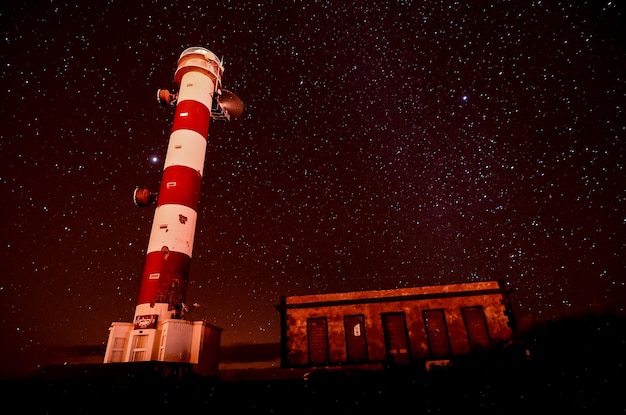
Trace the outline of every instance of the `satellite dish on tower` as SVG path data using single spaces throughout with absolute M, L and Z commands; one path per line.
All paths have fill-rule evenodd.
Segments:
M 227 122 L 231 120 L 231 118 L 238 118 L 243 112 L 243 103 L 234 93 L 228 90 L 220 88 L 215 91 L 214 99 L 212 103 L 211 114 L 211 118 L 216 121 Z
M 217 100 L 219 105 L 232 117 L 236 118 L 241 116 L 243 112 L 243 104 L 241 100 L 236 94 L 229 90 L 225 89 L 219 89 L 217 95 Z

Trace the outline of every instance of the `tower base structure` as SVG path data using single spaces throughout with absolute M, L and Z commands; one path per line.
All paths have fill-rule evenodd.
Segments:
M 135 323 L 113 322 L 109 329 L 109 336 L 104 359 L 104 363 L 140 362 L 157 362 L 190 363 L 194 373 L 204 376 L 216 376 L 218 372 L 219 360 L 218 356 L 222 330 L 203 321 L 191 321 L 179 319 L 167 319 L 162 322 L 158 321 L 158 314 L 137 316 Z

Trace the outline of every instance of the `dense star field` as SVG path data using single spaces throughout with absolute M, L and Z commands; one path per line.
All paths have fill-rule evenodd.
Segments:
M 280 339 L 279 296 L 503 279 L 509 284 L 517 317 L 522 326 L 588 312 L 625 313 L 626 143 L 626 76 L 624 6 L 612 1 L 543 2 L 469 1 L 250 2 L 246 1 L 5 1 L 0 9 L 0 27 L 2 31 L 0 166 L 1 251 L 0 256 L 0 376 L 28 373 L 56 360 L 63 350 L 105 345 L 111 321 L 132 321 L 154 210 L 134 206 L 131 195 L 137 185 L 158 189 L 174 111 L 156 104 L 157 88 L 176 89 L 173 78 L 178 57 L 185 48 L 202 45 L 224 59 L 223 85 L 244 101 L 244 115 L 229 124 L 211 123 L 187 300 L 202 304 L 188 316 L 223 328 L 222 345 L 275 343 Z

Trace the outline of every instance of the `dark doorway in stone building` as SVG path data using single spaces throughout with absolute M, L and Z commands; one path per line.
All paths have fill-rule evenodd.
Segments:
M 436 358 L 445 358 L 450 356 L 451 352 L 451 347 L 443 310 L 424 310 L 423 314 L 431 357 Z
M 344 326 L 346 335 L 347 361 L 350 363 L 357 363 L 366 362 L 368 358 L 367 353 L 364 318 L 363 315 L 344 316 Z
M 406 318 L 404 313 L 386 313 L 382 315 L 383 328 L 385 340 L 387 360 L 392 364 L 409 364 L 411 359 L 410 352 L 408 345 L 408 333 L 406 323 Z
M 309 318 L 307 321 L 308 347 L 309 351 L 309 363 L 313 365 L 322 364 L 328 364 L 328 343 L 327 322 L 326 318 Z
M 482 307 L 466 307 L 462 309 L 463 318 L 465 322 L 469 340 L 471 350 L 474 352 L 484 351 L 489 349 L 490 345 L 490 339 L 485 316 L 484 311 Z

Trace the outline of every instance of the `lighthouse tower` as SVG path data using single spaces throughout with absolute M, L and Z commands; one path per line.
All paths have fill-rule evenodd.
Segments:
M 217 372 L 221 330 L 202 321 L 190 321 L 184 317 L 189 308 L 185 301 L 197 219 L 197 210 L 203 174 L 210 119 L 223 123 L 242 114 L 243 106 L 235 94 L 222 88 L 221 81 L 224 69 L 221 62 L 214 53 L 200 46 L 185 49 L 180 56 L 174 78 L 179 91 L 175 94 L 165 90 L 157 90 L 157 98 L 161 104 L 175 106 L 175 113 L 165 160 L 159 192 L 155 194 L 144 188 L 136 188 L 133 194 L 135 204 L 140 207 L 156 205 L 133 323 L 113 322 L 110 328 L 104 363 L 154 361 L 192 364 L 194 372 L 210 376 Z

